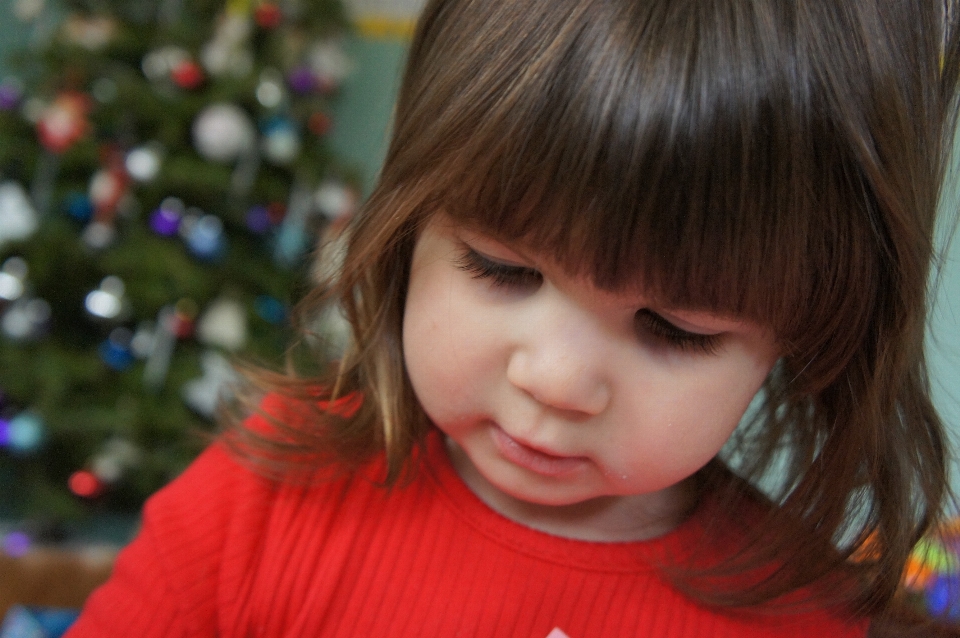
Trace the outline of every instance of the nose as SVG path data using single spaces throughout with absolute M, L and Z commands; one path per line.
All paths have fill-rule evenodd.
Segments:
M 520 341 L 512 351 L 507 367 L 507 379 L 514 387 L 519 388 L 538 402 L 553 409 L 573 413 L 575 418 L 598 415 L 605 410 L 611 399 L 611 390 L 604 371 L 605 357 L 602 332 L 588 317 L 567 315 L 539 317 L 540 321 L 531 322 Z

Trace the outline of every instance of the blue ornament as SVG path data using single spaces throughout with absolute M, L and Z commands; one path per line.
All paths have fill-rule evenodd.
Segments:
M 42 445 L 45 439 L 45 428 L 42 418 L 34 412 L 24 411 L 9 420 L 0 419 L 0 446 L 6 447 L 15 454 L 27 454 L 37 451 Z
M 65 200 L 65 207 L 66 211 L 71 217 L 79 222 L 87 222 L 93 217 L 94 211 L 94 206 L 90 197 L 83 193 L 77 192 L 68 194 Z
M 206 261 L 213 261 L 223 256 L 226 249 L 226 239 L 223 228 L 223 224 L 219 217 L 207 214 L 194 221 L 186 231 L 184 239 L 190 252 L 199 259 Z
M 275 298 L 267 295 L 259 295 L 255 301 L 255 310 L 260 317 L 269 323 L 277 325 L 282 323 L 286 320 L 287 312 L 282 302 Z
M 135 361 L 135 357 L 131 346 L 133 335 L 129 329 L 122 327 L 118 327 L 111 332 L 107 340 L 102 343 L 98 349 L 101 359 L 107 366 L 116 371 L 123 371 L 130 367 Z

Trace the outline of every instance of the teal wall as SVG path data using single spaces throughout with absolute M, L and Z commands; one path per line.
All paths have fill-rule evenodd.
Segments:
M 346 160 L 357 165 L 362 171 L 365 193 L 369 193 L 385 154 L 394 98 L 397 91 L 406 51 L 404 40 L 397 38 L 381 38 L 377 39 L 354 36 L 347 41 L 346 50 L 356 66 L 356 72 L 346 80 L 338 97 L 333 127 L 330 135 L 333 146 Z

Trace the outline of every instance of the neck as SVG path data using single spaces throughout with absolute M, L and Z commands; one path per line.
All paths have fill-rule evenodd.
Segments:
M 546 505 L 519 500 L 501 491 L 486 480 L 459 446 L 447 438 L 447 449 L 454 468 L 470 490 L 489 507 L 506 518 L 536 530 L 560 537 L 597 542 L 623 542 L 647 540 L 661 536 L 673 530 L 688 516 L 696 501 L 696 492 L 693 480 L 689 479 L 659 491 L 648 494 L 605 496 L 563 506 Z

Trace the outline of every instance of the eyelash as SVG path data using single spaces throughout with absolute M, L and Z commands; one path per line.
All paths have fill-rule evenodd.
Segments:
M 503 287 L 524 287 L 538 284 L 542 282 L 542 275 L 535 269 L 527 267 L 507 265 L 487 258 L 468 247 L 456 262 L 457 267 L 470 274 L 473 278 L 489 280 L 494 286 Z
M 493 286 L 502 287 L 522 288 L 539 285 L 542 281 L 542 275 L 534 268 L 504 264 L 490 259 L 468 247 L 455 263 L 458 268 L 468 273 L 475 279 L 489 280 Z M 635 316 L 635 321 L 639 328 L 646 330 L 657 339 L 678 350 L 710 355 L 715 353 L 720 345 L 720 335 L 694 333 L 679 328 L 649 309 L 640 309 Z
M 700 334 L 687 331 L 679 328 L 651 310 L 643 309 L 636 313 L 634 320 L 658 339 L 680 350 L 710 355 L 716 353 L 720 345 L 720 334 Z

